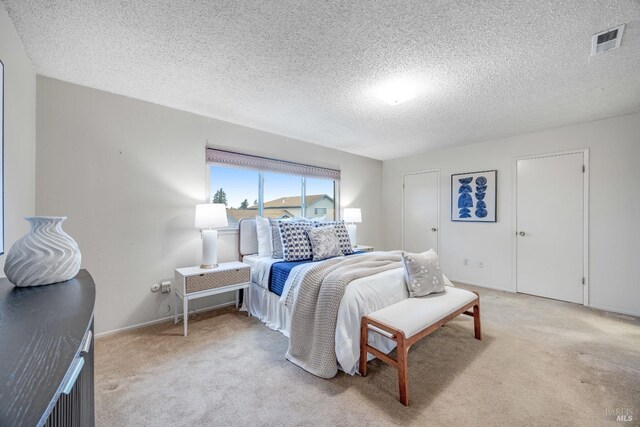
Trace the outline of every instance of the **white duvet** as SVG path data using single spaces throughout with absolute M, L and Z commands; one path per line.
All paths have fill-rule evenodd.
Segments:
M 367 277 L 354 280 L 347 286 L 338 311 L 335 338 L 335 350 L 339 368 L 350 375 L 356 374 L 358 368 L 360 337 L 360 323 L 362 316 L 400 301 L 409 297 L 405 282 L 402 268 L 398 268 Z M 281 307 L 290 317 L 292 304 L 297 295 L 297 286 L 306 271 L 314 263 L 308 263 L 296 267 L 292 270 L 284 288 L 280 302 Z M 268 289 L 269 272 L 272 264 L 278 261 L 271 258 L 256 257 L 250 260 L 252 267 L 252 279 L 258 286 Z M 376 333 L 370 333 L 369 342 L 377 348 L 386 353 L 390 352 L 395 346 L 394 342 Z M 286 302 L 290 290 L 293 300 Z M 445 277 L 445 283 L 451 285 L 450 281 Z M 282 331 L 287 337 L 290 331 Z
M 347 287 L 339 307 L 336 326 L 335 349 L 339 366 L 345 372 L 352 375 L 357 372 L 360 353 L 360 323 L 363 316 L 410 297 L 404 280 L 403 269 L 399 268 L 367 277 L 354 280 Z M 391 351 L 395 347 L 395 343 L 379 334 L 370 332 L 369 341 L 373 346 L 386 353 Z

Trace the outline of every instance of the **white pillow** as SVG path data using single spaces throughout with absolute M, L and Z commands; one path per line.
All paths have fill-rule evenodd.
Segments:
M 269 220 L 260 216 L 256 216 L 256 224 L 258 243 L 258 257 L 271 257 L 273 253 L 272 240 L 272 232 Z

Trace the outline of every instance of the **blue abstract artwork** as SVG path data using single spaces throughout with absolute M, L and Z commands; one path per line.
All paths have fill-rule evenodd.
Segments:
M 452 204 L 451 211 L 452 221 L 489 222 L 496 222 L 496 196 L 497 174 L 496 170 L 488 171 L 454 174 L 451 181 L 452 185 Z
M 481 194 L 483 199 L 486 193 L 487 187 L 487 180 L 485 176 L 480 176 L 475 179 L 476 187 L 476 195 Z M 479 200 L 476 205 L 475 215 L 479 218 L 485 218 L 487 215 L 486 203 L 482 200 Z
M 459 195 L 458 199 L 459 217 L 462 218 L 471 218 L 471 209 L 469 209 L 473 207 L 473 200 L 471 194 L 473 192 L 472 188 L 469 184 L 472 180 L 472 178 L 464 178 L 459 180 L 460 186 L 458 191 Z

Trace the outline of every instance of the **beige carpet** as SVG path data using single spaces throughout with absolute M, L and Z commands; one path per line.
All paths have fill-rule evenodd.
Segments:
M 571 304 L 524 295 L 480 289 L 483 323 L 483 342 L 473 339 L 472 320 L 463 315 L 410 349 L 409 362 L 411 407 L 406 408 L 397 401 L 396 371 L 378 361 L 371 361 L 367 378 L 340 373 L 331 380 L 317 378 L 284 360 L 288 339 L 254 319 L 230 309 L 200 314 L 190 324 L 188 338 L 181 337 L 182 325 L 175 326 L 170 322 L 96 340 L 96 417 L 98 426 L 303 425 L 307 426 L 330 425 L 431 425 L 436 426 L 471 425 L 532 425 L 621 426 L 640 425 L 640 321 L 635 318 L 610 314 Z M 617 423 L 610 412 L 615 409 L 631 410 L 634 421 Z

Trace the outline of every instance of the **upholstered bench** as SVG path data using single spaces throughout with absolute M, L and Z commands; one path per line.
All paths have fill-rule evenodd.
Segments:
M 400 401 L 407 407 L 409 403 L 407 361 L 407 355 L 410 347 L 454 318 L 461 314 L 473 316 L 475 338 L 481 340 L 480 306 L 479 295 L 475 292 L 447 286 L 444 292 L 433 294 L 423 297 L 409 298 L 362 317 L 361 327 L 359 368 L 361 376 L 367 376 L 367 357 L 369 352 L 398 370 L 399 391 Z M 395 360 L 386 354 L 368 344 L 368 335 L 369 329 L 397 342 L 397 359 Z

